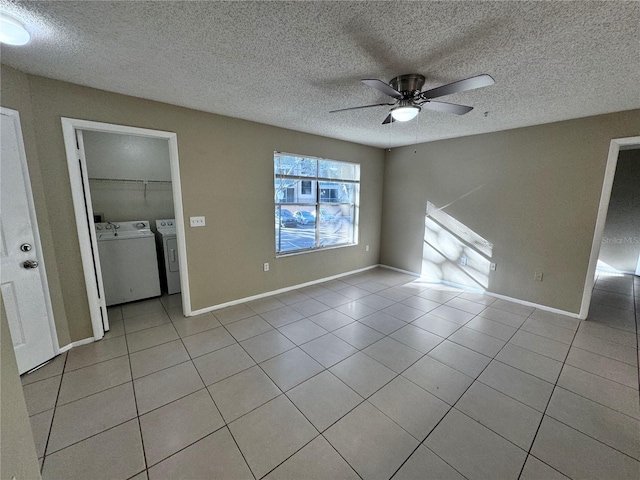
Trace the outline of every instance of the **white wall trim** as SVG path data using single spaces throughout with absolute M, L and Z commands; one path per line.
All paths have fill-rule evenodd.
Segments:
M 386 265 L 380 264 L 379 267 L 402 273 L 416 277 L 421 277 L 421 275 L 417 273 L 402 269 Z
M 70 343 L 59 349 L 60 354 L 65 352 L 73 348 L 88 344 L 93 342 L 96 341 L 94 337 L 90 337 L 85 339 Z
M 575 318 L 580 318 L 579 314 L 562 310 L 547 306 L 503 295 L 480 289 L 473 288 L 452 282 L 430 279 L 426 277 L 422 277 L 420 274 L 385 265 L 380 265 L 380 267 L 389 269 L 417 277 L 422 278 L 430 283 L 447 285 L 466 291 L 487 295 L 492 297 L 509 301 L 515 303 L 536 308 L 550 312 Z
M 379 267 L 381 265 L 375 264 L 370 266 L 331 276 L 279 289 L 251 296 L 204 308 L 191 312 L 191 315 L 184 315 L 189 316 L 193 316 L 221 309 L 227 307 L 279 294 L 332 280 L 359 273 Z
M 19 112 L 15 110 L 4 107 L 0 107 L 0 113 L 11 119 L 14 125 L 16 135 L 18 144 L 18 153 L 25 182 L 25 187 L 29 211 L 33 223 L 35 255 L 39 263 L 41 274 L 40 274 L 44 296 L 45 306 L 47 314 L 50 333 L 49 334 L 54 353 L 60 350 L 50 292 L 44 257 L 35 207 L 31 182 L 24 143 Z
M 84 130 L 167 139 L 169 145 L 174 208 L 177 230 L 179 265 L 181 279 L 183 311 L 186 316 L 190 315 L 190 294 L 188 278 L 187 260 L 181 185 L 177 139 L 176 133 L 62 117 L 61 119 L 68 166 L 80 248 L 94 338 L 98 340 L 103 337 L 104 332 L 97 293 L 97 285 L 92 251 L 97 251 L 96 237 L 90 235 L 93 224 L 93 218 L 87 219 L 85 209 L 85 197 L 82 187 L 82 178 L 77 156 L 76 130 Z
M 597 217 L 592 244 L 590 258 L 587 272 L 585 280 L 583 294 L 579 316 L 580 319 L 586 319 L 588 315 L 592 293 L 595 281 L 595 274 L 607 215 L 620 147 L 632 145 L 640 145 L 640 136 L 611 139 L 609 150 L 603 183 L 601 193 Z
M 503 295 L 491 292 L 484 291 L 484 294 L 497 298 L 532 307 L 542 310 L 557 314 L 566 316 L 574 318 L 580 318 L 579 313 L 570 312 L 540 304 L 510 297 Z

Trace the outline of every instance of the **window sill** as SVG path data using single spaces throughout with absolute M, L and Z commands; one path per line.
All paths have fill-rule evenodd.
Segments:
M 289 252 L 284 252 L 276 253 L 275 258 L 281 258 L 312 253 L 324 251 L 344 248 L 357 246 L 359 243 L 351 243 L 347 244 L 344 244 L 332 246 L 320 247 L 302 250 L 298 250 Z

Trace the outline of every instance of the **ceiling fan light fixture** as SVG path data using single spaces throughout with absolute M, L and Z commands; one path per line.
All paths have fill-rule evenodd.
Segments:
M 391 110 L 391 115 L 395 121 L 404 122 L 409 121 L 416 117 L 420 111 L 420 108 L 414 105 L 403 105 L 395 108 Z
M 18 20 L 3 12 L 0 12 L 0 42 L 10 45 L 15 45 L 17 46 L 24 45 L 30 41 L 30 35 L 22 23 Z

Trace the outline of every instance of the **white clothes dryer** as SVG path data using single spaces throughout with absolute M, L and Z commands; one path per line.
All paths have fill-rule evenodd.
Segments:
M 163 272 L 163 276 L 166 280 L 168 294 L 172 294 L 179 293 L 181 290 L 178 253 L 176 228 L 174 219 L 162 219 L 156 221 L 156 240 L 158 245 L 158 249 L 162 256 L 161 265 Z

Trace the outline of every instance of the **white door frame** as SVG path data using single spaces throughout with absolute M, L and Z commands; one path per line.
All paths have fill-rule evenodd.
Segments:
M 579 318 L 586 319 L 588 315 L 595 279 L 595 274 L 610 200 L 613 183 L 615 175 L 620 147 L 632 145 L 640 145 L 640 136 L 612 139 L 610 145 L 601 194 L 589 263 L 583 294 Z
M 25 182 L 25 187 L 31 220 L 33 224 L 35 255 L 41 271 L 41 278 L 49 326 L 49 335 L 56 355 L 60 353 L 60 349 L 55 322 L 44 258 L 37 219 L 30 178 L 19 113 L 18 111 L 0 106 L 0 113 L 12 121 L 15 129 L 18 142 L 18 153 Z
M 176 133 L 62 117 L 61 119 L 68 166 L 80 248 L 93 331 L 94 340 L 100 340 L 104 334 L 98 294 L 98 285 L 93 253 L 98 251 L 94 228 L 93 216 L 86 216 L 87 208 L 91 211 L 90 192 L 86 188 L 86 200 L 81 169 L 86 172 L 86 161 L 79 151 L 76 141 L 76 130 L 82 130 L 131 135 L 163 139 L 168 140 L 169 150 L 174 208 L 177 230 L 179 265 L 182 295 L 183 312 L 187 317 L 191 314 L 186 247 L 177 139 Z

